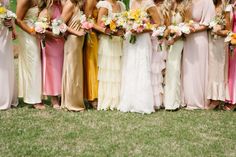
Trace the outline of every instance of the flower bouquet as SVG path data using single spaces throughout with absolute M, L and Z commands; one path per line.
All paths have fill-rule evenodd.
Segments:
M 41 40 L 43 48 L 44 48 L 46 44 L 45 41 L 45 33 L 48 28 L 49 28 L 49 24 L 47 18 L 43 17 L 44 18 L 39 18 L 38 21 L 37 20 L 34 24 L 34 28 L 35 32 L 36 32 L 42 35 L 42 40 Z
M 3 21 L 5 20 L 9 20 L 16 19 L 17 18 L 16 14 L 9 10 L 4 7 L 2 3 L 0 3 L 0 29 L 3 25 Z M 13 29 L 13 27 L 9 27 L 9 30 L 12 31 Z
M 223 13 L 221 14 L 217 14 L 215 18 L 210 22 L 209 27 L 211 29 L 212 29 L 211 35 L 215 38 L 217 38 L 217 34 L 215 34 L 216 32 L 220 30 L 224 30 L 226 26 L 226 22 L 224 14 Z
M 228 43 L 229 45 L 230 53 L 233 54 L 236 44 L 236 33 L 231 32 L 230 31 L 225 39 L 225 43 Z
M 67 30 L 67 26 L 63 21 L 62 19 L 56 19 L 52 20 L 51 26 L 53 34 L 57 35 L 64 34 Z
M 162 45 L 163 43 L 161 41 L 164 37 L 165 29 L 166 31 L 166 26 L 160 26 L 162 27 L 152 28 L 153 34 L 152 32 L 152 37 L 156 37 L 159 41 L 159 45 L 161 52 L 163 50 Z

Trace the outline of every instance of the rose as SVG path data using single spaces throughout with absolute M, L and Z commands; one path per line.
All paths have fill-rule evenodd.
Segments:
M 88 30 L 92 28 L 93 28 L 93 24 L 89 22 L 85 21 L 83 22 L 81 27 L 84 29 Z

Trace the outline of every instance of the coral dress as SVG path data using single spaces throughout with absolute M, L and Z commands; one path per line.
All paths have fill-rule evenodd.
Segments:
M 62 75 L 63 64 L 64 52 L 64 39 L 60 38 L 46 38 L 46 45 L 42 52 L 43 61 L 43 95 L 56 96 L 61 95 Z M 54 2 L 51 11 L 52 9 L 51 16 L 51 20 L 55 19 L 60 17 L 62 9 L 62 7 L 59 2 Z
M 201 31 L 203 32 L 198 32 L 188 35 L 184 44 L 183 61 L 183 81 L 184 99 L 186 106 L 187 104 L 187 109 L 203 109 L 207 106 L 209 102 L 207 99 L 207 94 L 208 72 L 208 64 L 209 44 L 208 35 L 207 31 Z M 212 1 L 201 0 L 197 0 L 193 2 L 192 10 L 192 14 L 193 20 L 197 22 L 201 25 L 209 25 L 209 24 L 215 16 L 215 9 L 214 5 Z
M 152 46 L 151 37 L 149 33 L 145 33 L 137 35 L 137 41 L 133 44 L 129 43 L 129 40 L 125 40 L 124 45 L 124 51 L 122 67 L 122 75 L 121 96 L 120 101 L 119 110 L 123 112 L 130 112 L 145 113 L 149 114 L 155 111 L 154 108 L 154 101 L 151 76 L 151 59 L 153 51 Z M 156 7 L 152 0 L 148 0 L 146 1 L 142 1 L 139 6 L 142 10 L 147 11 L 151 7 Z M 132 9 L 133 4 L 134 0 L 130 1 L 130 8 Z
M 16 86 L 15 76 L 14 69 L 14 60 L 12 42 L 12 34 L 7 27 L 3 26 L 0 25 L 0 41 L 1 45 L 0 52 L 0 96 L 0 110 L 2 110 L 9 109 L 12 105 L 16 106 L 17 105 Z M 8 4 L 3 4 L 6 5 Z
M 22 97 L 25 103 L 34 104 L 39 103 L 41 102 L 42 90 L 42 71 L 40 47 L 39 43 L 35 37 L 20 29 L 19 34 L 19 50 L 20 50 L 18 59 L 19 63 L 18 65 L 19 69 L 19 97 Z M 37 18 L 38 14 L 39 11 L 37 6 L 34 7 L 30 8 L 29 9 L 24 18 L 24 22 L 30 27 L 34 27 L 34 22 Z
M 88 101 L 92 101 L 98 98 L 98 78 L 97 80 L 98 74 L 98 38 L 96 32 L 92 31 L 87 37 L 85 41 L 84 56 L 84 99 L 85 97 Z M 93 12 L 93 17 L 95 21 L 97 18 L 97 10 L 96 8 Z
M 236 104 L 236 49 L 234 49 L 233 55 L 230 55 L 229 58 L 229 70 L 228 79 L 229 93 L 229 97 L 231 97 L 227 100 L 232 104 Z M 236 12 L 233 8 L 233 20 L 232 18 L 233 26 L 233 32 L 235 32 L 236 34 Z
M 105 110 L 112 109 L 110 110 L 116 109 L 118 108 L 120 97 L 120 93 L 121 69 L 121 65 L 122 47 L 123 39 L 120 37 L 114 36 L 110 37 L 107 35 L 100 34 L 99 47 L 99 53 L 98 64 L 99 68 L 98 77 L 99 82 L 98 103 L 98 110 Z M 97 8 L 106 8 L 108 11 L 108 16 L 110 17 L 114 16 L 115 13 L 113 13 L 111 3 L 107 1 L 101 1 L 97 4 Z M 120 5 L 121 11 L 125 11 L 125 5 L 121 2 L 117 1 Z
M 62 108 L 65 108 L 69 110 L 75 111 L 79 111 L 84 110 L 85 106 L 84 107 L 83 94 L 83 49 L 84 37 L 78 37 L 74 35 L 68 35 L 67 39 L 65 43 L 64 52 L 64 58 L 62 86 L 62 100 L 61 104 Z M 74 29 L 79 31 L 80 27 L 80 16 L 82 15 L 78 5 L 74 10 L 74 13 L 72 17 L 68 23 L 68 26 Z

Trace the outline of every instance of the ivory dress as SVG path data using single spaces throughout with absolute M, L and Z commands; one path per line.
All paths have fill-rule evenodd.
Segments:
M 32 104 L 41 103 L 42 88 L 42 84 L 41 55 L 40 47 L 39 43 L 35 37 L 22 30 L 20 30 L 18 35 L 19 39 L 19 50 L 20 50 L 18 59 L 19 63 L 18 65 L 19 69 L 19 97 L 22 97 L 25 103 Z M 33 28 L 34 24 L 34 21 L 37 20 L 38 14 L 39 11 L 37 6 L 30 8 L 27 12 L 24 18 L 24 21 L 28 26 Z
M 16 106 L 17 105 L 16 86 L 15 76 L 14 67 L 14 60 L 12 42 L 12 32 L 6 27 L 0 24 L 0 41 L 1 45 L 0 52 L 0 110 L 4 110 L 8 109 L 12 106 Z M 7 1 L 3 4 L 4 6 L 8 5 L 8 1 Z
M 98 54 L 99 52 L 98 64 L 99 68 L 98 77 L 99 82 L 98 93 L 98 110 L 105 110 L 112 109 L 110 110 L 116 109 L 118 108 L 120 97 L 120 89 L 121 83 L 120 85 L 121 77 L 121 65 L 122 47 L 123 39 L 120 37 L 114 36 L 110 37 L 106 35 L 101 34 L 99 38 L 99 49 Z M 110 17 L 114 16 L 111 3 L 107 1 L 101 1 L 97 4 L 97 8 L 106 8 L 108 11 L 108 16 Z M 120 4 L 121 11 L 125 11 L 125 6 L 122 2 L 118 1 L 116 2 Z
M 153 52 L 152 47 L 151 37 L 149 33 L 145 33 L 137 35 L 137 41 L 133 44 L 129 43 L 129 40 L 125 40 L 124 45 L 124 51 L 122 67 L 122 75 L 121 94 L 119 110 L 123 112 L 130 112 L 145 113 L 149 114 L 155 111 L 154 108 L 154 101 L 151 76 L 151 57 Z M 146 11 L 151 7 L 155 7 L 154 1 L 150 0 L 146 0 L 141 2 L 139 8 Z M 134 0 L 130 1 L 130 8 L 133 9 L 133 4 Z
M 186 106 L 187 104 L 187 109 L 205 109 L 209 103 L 207 99 L 208 72 L 208 66 L 209 46 L 209 42 L 208 35 L 207 31 L 201 31 L 203 32 L 198 32 L 191 34 L 187 36 L 184 44 L 183 61 L 183 81 L 184 99 Z M 211 22 L 215 15 L 215 9 L 214 5 L 212 1 L 200 0 L 194 0 L 192 8 L 192 16 L 194 21 L 199 23 L 200 25 L 204 25 L 208 26 L 210 22 Z
M 183 50 L 184 42 L 182 38 L 181 38 L 175 42 L 170 48 L 167 59 L 166 66 L 165 89 L 164 99 L 164 105 L 166 110 L 174 110 L 180 108 L 182 104 L 181 89 L 181 72 L 182 54 Z M 182 22 L 183 22 L 183 18 L 178 11 L 177 13 L 173 12 L 172 12 L 172 17 L 171 22 L 174 23 L 178 24 Z
M 80 111 L 85 109 L 83 98 L 83 49 L 84 37 L 78 37 L 74 35 L 68 35 L 67 39 L 65 43 L 64 52 L 64 65 L 63 69 L 62 88 L 62 98 L 61 107 L 69 110 L 76 111 Z M 72 17 L 68 23 L 68 26 L 74 29 L 79 31 L 80 27 L 80 17 L 82 14 L 79 8 L 79 6 L 76 6 Z

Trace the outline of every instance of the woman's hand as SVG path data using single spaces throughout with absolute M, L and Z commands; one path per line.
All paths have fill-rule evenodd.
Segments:
M 15 29 L 13 29 L 12 32 L 12 38 L 13 40 L 17 39 L 17 34 Z
M 80 29 L 80 30 L 76 32 L 76 35 L 79 37 L 83 36 L 87 33 L 86 32 L 84 29 Z

